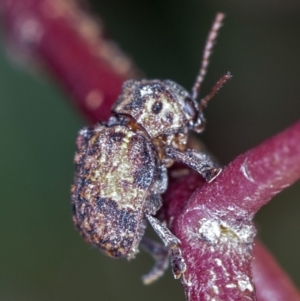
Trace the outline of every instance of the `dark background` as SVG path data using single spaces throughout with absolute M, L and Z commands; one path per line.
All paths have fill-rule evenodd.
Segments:
M 109 259 L 85 243 L 74 230 L 71 219 L 69 188 L 73 178 L 73 165 L 74 143 L 77 132 L 85 123 L 54 82 L 39 74 L 14 64 L 8 57 L 2 40 L 0 54 L 0 238 L 1 243 L 0 260 L 0 300 L 10 301 L 59 300 L 131 300 L 185 300 L 179 281 L 174 281 L 169 270 L 163 279 L 148 287 L 141 283 L 140 276 L 152 266 L 152 260 L 142 252 L 133 262 Z M 209 123 L 202 139 L 224 165 L 240 154 L 300 119 L 300 2 L 296 0 L 209 1 L 191 0 L 154 0 L 150 1 L 130 0 L 96 0 L 90 3 L 95 11 L 101 15 L 110 34 L 135 61 L 148 78 L 170 78 L 189 89 L 192 85 L 199 66 L 205 39 L 216 12 L 225 12 L 227 16 L 216 46 L 202 91 L 205 95 L 220 76 L 230 70 L 234 77 L 211 102 L 205 113 Z M 298 286 L 300 285 L 300 236 L 300 182 L 273 199 L 256 217 L 260 237 L 270 249 Z

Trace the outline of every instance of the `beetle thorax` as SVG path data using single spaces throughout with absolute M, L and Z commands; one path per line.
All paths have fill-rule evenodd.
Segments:
M 189 95 L 185 90 L 173 82 L 169 81 L 149 80 L 144 80 L 138 81 L 130 80 L 125 83 L 121 94 L 113 109 L 114 113 L 129 115 L 145 130 L 151 139 L 166 136 L 171 136 L 180 133 L 187 133 L 189 120 L 183 109 L 184 105 L 184 98 Z

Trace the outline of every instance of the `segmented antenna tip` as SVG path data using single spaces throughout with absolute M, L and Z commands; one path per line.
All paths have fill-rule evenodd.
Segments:
M 192 89 L 192 97 L 195 101 L 196 100 L 200 92 L 201 83 L 202 83 L 207 72 L 207 68 L 209 64 L 209 59 L 212 53 L 213 47 L 216 41 L 217 36 L 219 30 L 222 25 L 222 22 L 225 17 L 225 14 L 221 13 L 217 13 L 217 14 L 211 28 L 206 41 L 201 64 L 200 70 L 196 78 L 194 85 Z

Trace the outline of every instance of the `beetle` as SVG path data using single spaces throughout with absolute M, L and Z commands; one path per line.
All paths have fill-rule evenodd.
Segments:
M 172 270 L 175 278 L 179 278 L 186 270 L 186 265 L 180 251 L 180 240 L 154 216 L 162 204 L 161 194 L 166 191 L 168 181 L 167 170 L 175 161 L 183 163 L 198 171 L 209 183 L 217 177 L 221 170 L 207 154 L 194 149 L 187 149 L 188 131 L 203 132 L 205 125 L 203 110 L 208 102 L 231 76 L 228 72 L 216 83 L 209 95 L 197 102 L 200 86 L 206 72 L 209 57 L 224 15 L 219 13 L 216 17 L 206 43 L 203 55 L 202 65 L 191 94 L 172 80 L 129 80 L 124 83 L 122 91 L 113 108 L 113 115 L 106 123 L 102 122 L 92 127 L 86 127 L 80 131 L 77 140 L 77 151 L 75 157 L 76 170 L 74 184 L 72 188 L 73 220 L 78 230 L 85 239 L 111 257 L 116 258 L 124 257 L 128 259 L 134 258 L 140 244 L 151 253 L 156 261 L 153 269 L 143 277 L 144 283 L 149 283 L 161 276 L 168 265 L 168 257 L 170 257 Z M 143 237 L 147 220 L 164 243 L 164 247 Z

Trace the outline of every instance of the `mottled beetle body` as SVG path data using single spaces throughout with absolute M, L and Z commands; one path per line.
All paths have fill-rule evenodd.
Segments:
M 202 112 L 208 101 L 230 77 L 229 73 L 223 76 L 215 86 L 210 94 L 201 100 L 200 104 L 196 102 L 200 84 L 203 79 L 214 39 L 223 18 L 223 14 L 218 14 L 207 43 L 204 53 L 203 65 L 194 86 L 192 95 L 173 81 L 167 80 L 130 80 L 124 83 L 121 94 L 113 108 L 114 115 L 105 123 L 82 129 L 79 133 L 77 140 L 77 152 L 75 156 L 76 171 L 74 184 L 72 190 L 73 218 L 76 226 L 83 237 L 108 255 L 117 258 L 124 257 L 129 259 L 133 258 L 138 251 L 139 243 L 152 254 L 156 262 L 155 266 L 143 279 L 145 283 L 149 283 L 161 276 L 167 265 L 167 258 L 169 254 L 174 277 L 179 278 L 186 269 L 185 262 L 181 255 L 180 241 L 158 220 L 154 216 L 162 204 L 161 195 L 167 188 L 167 169 L 176 161 L 182 162 L 197 171 L 210 183 L 222 170 L 205 153 L 192 149 L 186 149 L 189 129 L 200 133 L 204 128 L 205 121 Z M 147 219 L 164 243 L 165 248 L 143 237 Z
M 145 227 L 143 223 L 146 201 L 159 179 L 158 157 L 152 145 L 142 136 L 121 125 L 114 125 L 110 127 L 103 125 L 99 125 L 94 128 L 87 128 L 80 131 L 78 142 L 78 152 L 75 158 L 77 169 L 73 197 L 75 208 L 74 221 L 85 238 L 110 256 L 115 257 L 133 257 L 137 251 L 140 240 L 144 232 Z

